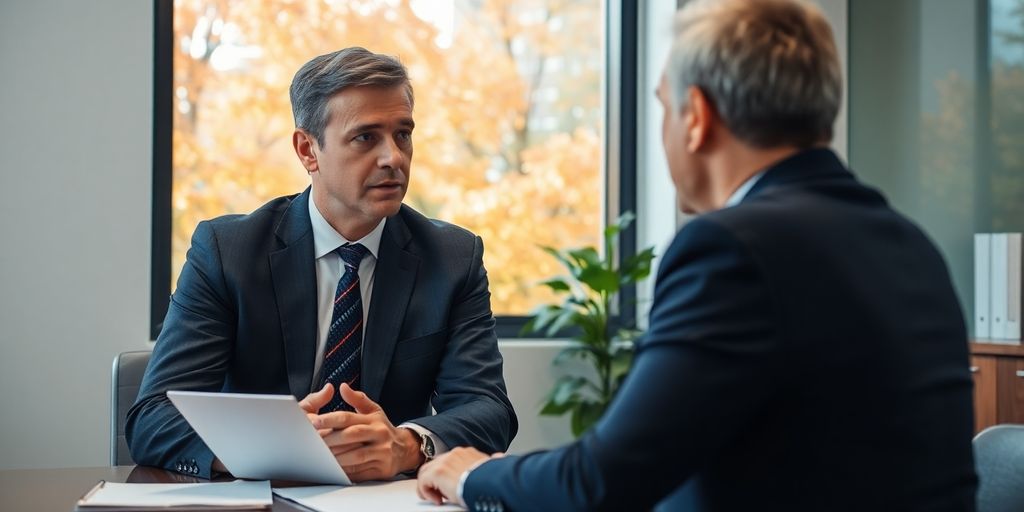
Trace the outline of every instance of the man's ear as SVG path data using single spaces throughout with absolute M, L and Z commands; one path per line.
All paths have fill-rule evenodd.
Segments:
M 296 153 L 302 164 L 306 169 L 309 174 L 318 171 L 317 157 L 316 153 L 319 148 L 315 138 L 307 132 L 298 128 L 293 133 L 293 146 Z
M 711 133 L 713 118 L 715 114 L 710 102 L 701 89 L 695 86 L 690 86 L 687 91 L 688 99 L 685 116 L 687 136 L 686 147 L 687 151 L 695 153 L 707 146 Z

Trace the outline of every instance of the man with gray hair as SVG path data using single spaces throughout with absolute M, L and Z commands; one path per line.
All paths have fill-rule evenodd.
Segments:
M 858 182 L 828 147 L 841 99 L 840 66 L 830 27 L 817 8 L 792 0 L 693 0 L 679 11 L 671 54 L 657 92 L 663 106 L 662 140 L 681 210 L 699 214 L 679 231 L 660 264 L 648 332 L 637 343 L 633 369 L 601 420 L 575 443 L 558 449 L 521 456 L 488 456 L 472 448 L 459 448 L 420 468 L 418 489 L 422 498 L 461 501 L 473 510 L 715 510 L 860 511 L 973 510 L 976 481 L 972 458 L 972 388 L 963 315 L 941 255 L 919 228 L 889 207 L 881 193 Z
M 126 434 L 134 461 L 207 478 L 225 468 L 165 397 L 169 389 L 295 395 L 352 481 L 388 479 L 415 470 L 424 462 L 454 446 L 471 446 L 488 453 L 507 449 L 517 430 L 517 419 L 506 393 L 479 237 L 459 227 L 426 218 L 403 204 L 413 152 L 413 92 L 405 67 L 394 58 L 350 47 L 312 59 L 295 74 L 290 92 L 296 126 L 292 146 L 312 183 L 302 194 L 277 198 L 248 215 L 229 215 L 199 223 L 137 399 L 127 416 Z

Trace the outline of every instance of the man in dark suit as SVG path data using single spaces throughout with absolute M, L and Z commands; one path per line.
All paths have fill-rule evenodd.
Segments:
M 859 182 L 826 146 L 841 102 L 841 69 L 829 26 L 817 8 L 790 0 L 693 0 L 679 12 L 672 51 L 657 93 L 664 107 L 663 143 L 681 209 L 699 214 L 679 231 L 660 264 L 648 331 L 637 344 L 633 368 L 604 417 L 574 444 L 525 456 L 489 457 L 473 448 L 459 448 L 420 468 L 418 489 L 422 497 L 463 501 L 472 510 L 705 510 L 869 511 L 880 510 L 973 510 L 976 481 L 972 459 L 972 389 L 963 316 L 941 255 L 918 227 L 891 209 L 881 194 Z
M 426 218 L 403 204 L 412 156 L 413 94 L 405 69 L 396 59 L 355 47 L 314 58 L 300 69 L 292 81 L 291 96 L 296 125 L 292 143 L 313 184 L 304 193 L 276 199 L 248 215 L 227 215 L 198 225 L 136 403 L 129 411 L 125 434 L 136 462 L 206 477 L 225 469 L 165 397 L 167 389 L 288 394 L 297 397 L 352 480 L 386 479 L 413 470 L 450 446 L 472 446 L 487 452 L 506 450 L 517 430 L 517 421 L 505 389 L 480 238 L 456 226 Z

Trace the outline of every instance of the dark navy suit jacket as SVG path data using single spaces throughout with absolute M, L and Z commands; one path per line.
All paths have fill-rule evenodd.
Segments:
M 972 385 L 964 320 L 943 259 L 918 227 L 891 209 L 879 193 L 857 182 L 830 150 L 813 148 L 770 167 L 739 205 L 696 217 L 680 230 L 660 264 L 648 332 L 637 344 L 634 366 L 604 417 L 578 441 L 557 450 L 488 461 L 470 474 L 463 495 L 471 509 L 538 510 L 643 510 L 655 507 L 682 511 L 785 510 L 790 511 L 973 510 L 976 481 L 972 458 Z
M 249 215 L 231 215 L 199 223 L 136 402 L 127 415 L 126 436 L 135 462 L 209 477 L 213 455 L 165 396 L 166 390 L 187 390 L 282 394 L 303 398 L 311 391 L 316 350 L 317 305 L 313 235 L 308 212 L 309 188 L 303 194 L 275 199 Z M 480 238 L 459 227 L 428 219 L 403 205 L 398 214 L 388 218 L 382 236 L 362 353 L 362 390 L 382 407 L 394 425 L 410 420 L 432 431 L 449 446 L 470 445 L 489 452 L 507 449 L 517 430 L 517 421 L 505 388 L 496 337 Z M 431 416 L 431 404 L 439 414 Z

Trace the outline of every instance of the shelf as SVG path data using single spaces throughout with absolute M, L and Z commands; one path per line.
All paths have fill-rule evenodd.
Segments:
M 981 341 L 972 340 L 969 345 L 971 355 L 993 355 L 1016 356 L 1024 357 L 1024 346 L 1020 345 L 1012 345 L 992 343 Z

